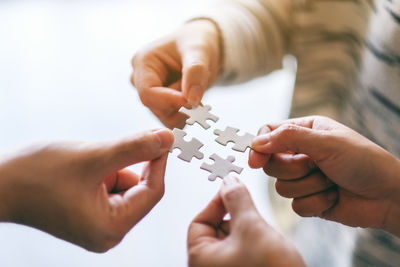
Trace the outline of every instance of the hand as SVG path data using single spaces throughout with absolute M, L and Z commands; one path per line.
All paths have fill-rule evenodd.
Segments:
M 294 245 L 277 232 L 268 224 L 262 218 L 256 209 L 248 191 L 244 185 L 236 178 L 226 177 L 220 191 L 217 195 L 199 215 L 194 219 L 189 228 L 188 239 L 189 267 L 209 267 L 262 266 L 305 266 L 304 262 L 296 249 Z M 224 221 L 223 218 L 228 212 L 231 217 L 231 221 Z
M 133 73 L 131 77 L 132 84 L 136 87 L 140 96 L 142 102 L 146 106 L 169 128 L 178 127 L 183 127 L 186 117 L 177 111 L 183 106 L 189 107 L 199 105 L 205 91 L 216 79 L 218 75 L 220 66 L 220 43 L 218 30 L 214 24 L 207 20 L 196 20 L 186 24 L 180 29 L 174 33 L 147 46 L 138 52 L 132 59 Z
M 274 174 L 278 179 L 276 185 L 277 192 L 286 197 L 294 198 L 292 205 L 295 212 L 302 216 L 317 216 L 352 226 L 379 228 L 400 235 L 398 227 L 400 219 L 400 200 L 398 196 L 400 192 L 400 161 L 388 152 L 359 134 L 343 125 L 325 117 L 306 117 L 291 120 L 276 124 L 268 124 L 261 131 L 261 135 L 254 140 L 253 145 L 254 151 L 249 160 L 253 167 L 264 165 L 265 172 Z
M 143 132 L 126 139 L 115 142 L 89 143 L 56 143 L 28 148 L 0 161 L 0 197 L 2 206 L 0 208 L 0 220 L 23 224 L 37 228 L 94 252 L 104 252 L 119 243 L 127 232 L 146 215 L 161 198 L 164 191 L 164 175 L 168 150 L 173 141 L 173 135 L 168 129 Z M 141 176 L 123 168 L 142 161 L 148 161 Z

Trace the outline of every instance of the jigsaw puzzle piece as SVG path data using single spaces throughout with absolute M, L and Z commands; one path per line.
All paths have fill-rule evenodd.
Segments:
M 233 142 L 236 144 L 231 148 L 234 150 L 240 152 L 245 152 L 247 148 L 247 147 L 251 148 L 251 144 L 255 136 L 246 132 L 245 135 L 241 136 L 238 135 L 239 129 L 231 127 L 227 127 L 224 131 L 217 129 L 214 132 L 214 134 L 220 136 L 214 140 L 222 145 L 226 146 L 229 142 Z
M 210 120 L 214 122 L 216 122 L 220 119 L 218 117 L 210 113 L 211 107 L 207 105 L 203 106 L 198 106 L 192 109 L 188 109 L 184 107 L 181 107 L 180 112 L 185 114 L 190 117 L 186 120 L 187 125 L 192 125 L 197 122 L 200 125 L 205 129 L 211 128 L 210 127 L 210 126 L 207 122 L 207 120 Z
M 227 159 L 220 158 L 217 154 L 213 153 L 209 158 L 215 161 L 213 162 L 215 163 L 211 164 L 203 163 L 200 168 L 207 171 L 211 173 L 208 178 L 211 181 L 215 181 L 218 177 L 222 179 L 226 176 L 230 174 L 231 172 L 235 172 L 239 174 L 244 170 L 240 167 L 233 164 L 234 160 L 235 162 L 235 157 L 231 156 L 227 157 Z
M 203 144 L 197 139 L 193 137 L 191 141 L 187 141 L 183 138 L 188 134 L 184 131 L 176 128 L 172 130 L 175 138 L 174 143 L 171 148 L 170 151 L 171 154 L 173 150 L 177 148 L 181 150 L 181 152 L 178 156 L 178 158 L 187 162 L 191 162 L 191 159 L 194 157 L 198 159 L 202 159 L 204 158 L 204 154 L 203 153 L 199 151 L 202 146 L 203 148 Z
M 222 145 L 226 146 L 229 142 L 235 142 L 237 134 L 238 131 L 239 133 L 239 129 L 231 127 L 226 127 L 225 131 L 220 130 L 218 129 L 214 130 L 214 134 L 220 136 L 214 140 Z

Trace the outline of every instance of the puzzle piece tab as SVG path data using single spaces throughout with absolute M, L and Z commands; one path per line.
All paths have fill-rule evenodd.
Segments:
M 235 172 L 239 174 L 243 171 L 243 168 L 237 166 L 233 164 L 231 164 L 235 161 L 235 157 L 231 156 L 230 156 L 226 159 L 224 159 L 220 157 L 216 154 L 212 154 L 209 158 L 215 161 L 213 162 L 215 163 L 211 164 L 203 163 L 200 168 L 207 171 L 211 173 L 211 175 L 207 178 L 211 181 L 215 181 L 218 177 L 222 179 L 226 176 L 230 174 L 231 172 Z
M 215 139 L 215 141 L 222 145 L 226 146 L 229 142 L 233 142 L 236 144 L 231 148 L 234 150 L 240 152 L 245 152 L 248 146 L 250 149 L 252 141 L 255 137 L 254 135 L 247 133 L 245 135 L 241 136 L 238 135 L 239 129 L 231 127 L 227 127 L 224 131 L 216 129 L 214 132 L 215 135 L 219 135 L 219 137 Z
M 210 126 L 207 122 L 207 120 L 211 120 L 215 122 L 217 122 L 219 118 L 216 116 L 210 113 L 211 107 L 207 105 L 203 106 L 200 106 L 200 105 L 195 108 L 189 110 L 184 107 L 181 107 L 180 112 L 185 114 L 190 117 L 186 120 L 187 125 L 192 125 L 196 122 L 201 125 L 204 129 L 206 129 L 210 128 Z
M 192 137 L 192 140 L 188 142 L 189 141 L 184 140 L 184 138 L 187 134 L 186 132 L 176 128 L 172 130 L 175 138 L 174 143 L 171 148 L 170 150 L 171 154 L 173 150 L 177 148 L 181 150 L 181 152 L 178 156 L 178 158 L 187 162 L 191 162 L 191 158 L 195 157 L 198 159 L 203 159 L 204 155 L 203 153 L 198 150 L 204 145 L 197 139 Z

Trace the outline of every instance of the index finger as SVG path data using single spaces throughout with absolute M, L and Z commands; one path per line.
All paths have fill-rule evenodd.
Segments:
M 264 127 L 268 127 L 270 131 L 276 130 L 278 128 L 283 125 L 290 124 L 308 128 L 313 128 L 314 121 L 318 118 L 315 116 L 306 116 L 308 117 L 295 118 L 273 123 L 269 123 L 264 126 Z

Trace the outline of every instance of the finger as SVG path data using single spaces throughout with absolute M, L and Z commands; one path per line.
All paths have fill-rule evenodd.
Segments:
M 264 167 L 270 159 L 271 155 L 271 154 L 260 153 L 254 150 L 251 150 L 249 154 L 249 158 L 248 162 L 250 167 L 256 169 Z M 258 135 L 262 135 L 270 132 L 271 131 L 269 127 L 266 125 L 265 125 L 259 129 L 258 134 Z
M 185 97 L 190 104 L 197 107 L 200 103 L 204 93 L 207 88 L 209 80 L 209 56 L 205 47 L 195 44 L 191 44 L 181 49 L 183 66 L 182 73 L 182 83 L 183 93 Z
M 303 178 L 295 180 L 289 181 L 282 180 L 278 179 L 275 184 L 276 191 L 282 196 L 288 198 L 298 198 L 307 196 L 319 193 L 325 191 L 329 188 L 333 187 L 334 185 L 321 171 L 317 171 Z
M 251 168 L 256 169 L 261 168 L 267 164 L 271 157 L 271 154 L 264 154 L 251 150 L 249 154 L 249 158 L 248 163 Z
M 163 115 L 168 116 L 175 113 L 183 106 L 187 105 L 187 102 L 185 98 L 182 93 L 174 89 L 169 88 L 165 87 L 149 87 L 139 92 L 140 98 L 143 104 L 147 107 L 153 110 L 156 109 L 161 110 Z
M 165 153 L 163 156 L 148 163 L 144 169 L 141 180 L 138 185 L 133 187 L 127 191 L 123 196 L 124 201 L 122 205 L 124 205 L 124 210 L 128 214 L 125 214 L 129 220 L 130 228 L 134 225 L 146 215 L 158 202 L 162 197 L 164 193 L 164 177 L 168 153 Z
M 231 227 L 236 228 L 242 224 L 243 227 L 243 221 L 253 221 L 251 220 L 261 217 L 256 209 L 249 192 L 245 186 L 238 179 L 233 177 L 228 176 L 223 179 L 223 185 L 221 188 L 221 195 L 224 205 L 226 209 L 229 213 L 231 217 Z
M 161 129 L 154 131 L 147 131 L 133 135 L 134 136 L 121 140 L 110 145 L 106 149 L 106 162 L 109 166 L 109 171 L 111 170 L 116 171 L 139 162 L 147 161 L 155 159 L 167 152 L 173 143 L 174 137 L 172 132 L 168 129 Z
M 131 76 L 131 82 L 134 87 L 136 87 L 139 92 L 147 88 L 155 87 L 159 87 L 163 86 L 163 79 L 165 79 L 167 75 L 167 71 L 165 67 L 160 62 L 156 62 L 155 66 L 151 65 L 142 63 L 143 60 L 137 60 L 141 62 L 136 64 L 136 60 L 133 60 L 133 66 L 134 70 Z M 157 69 L 157 63 L 160 64 Z
M 196 243 L 200 241 L 198 240 L 205 237 L 218 238 L 218 233 L 217 229 L 223 221 L 223 219 L 226 213 L 220 194 L 218 193 L 207 206 L 204 210 L 203 210 L 196 216 L 192 222 L 189 227 L 188 234 L 188 242 L 189 246 L 193 246 Z
M 283 153 L 279 153 L 277 154 L 273 154 L 268 162 L 264 165 L 264 172 L 270 176 L 285 180 L 297 179 L 305 176 L 309 174 L 317 168 L 316 163 L 308 156 L 303 154 Z
M 337 188 L 333 188 L 326 191 L 313 195 L 301 198 L 295 198 L 292 203 L 292 207 L 295 212 L 299 215 L 303 217 L 321 216 L 323 212 L 331 208 L 336 202 L 338 198 Z
M 253 149 L 261 153 L 280 153 L 290 151 L 296 153 L 306 154 L 313 158 L 316 162 L 325 158 L 331 153 L 332 148 L 337 149 L 337 140 L 332 136 L 328 135 L 326 131 L 322 131 L 311 129 L 305 127 L 292 124 L 283 124 L 270 133 L 256 137 L 252 145 Z
M 168 88 L 169 88 L 173 89 L 177 91 L 181 91 L 182 81 L 180 78 L 179 80 L 178 80 L 174 82 L 169 85 L 168 84 Z
M 124 191 L 132 187 L 137 185 L 140 179 L 140 177 L 136 174 L 126 169 L 122 169 L 124 170 L 118 171 L 116 172 L 104 179 L 104 182 L 109 193 L 116 193 Z
M 186 124 L 187 117 L 185 114 L 178 112 L 168 117 L 165 116 L 159 117 L 165 125 L 167 127 L 170 129 L 176 128 L 183 129 Z

